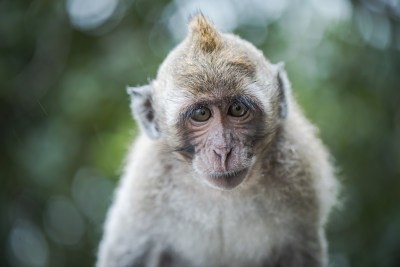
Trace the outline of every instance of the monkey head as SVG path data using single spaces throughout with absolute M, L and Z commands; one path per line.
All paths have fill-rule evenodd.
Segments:
M 218 32 L 212 24 L 200 14 L 191 19 L 188 36 L 170 53 L 159 69 L 157 77 L 150 85 L 127 89 L 132 99 L 131 105 L 134 116 L 142 130 L 151 138 L 157 140 L 163 148 L 175 152 L 176 156 L 185 159 L 192 167 L 194 175 L 213 187 L 220 189 L 233 189 L 244 181 L 256 161 L 256 150 L 265 148 L 272 141 L 276 131 L 287 115 L 287 97 L 289 85 L 282 64 L 273 65 L 264 58 L 262 53 L 249 43 L 233 35 Z

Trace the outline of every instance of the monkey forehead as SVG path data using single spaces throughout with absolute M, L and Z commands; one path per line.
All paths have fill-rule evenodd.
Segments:
M 220 84 L 224 85 L 228 81 L 239 81 L 247 77 L 253 78 L 256 72 L 262 72 L 265 78 L 271 76 L 270 64 L 261 51 L 248 42 L 232 34 L 227 33 L 223 34 L 219 33 L 219 48 L 208 52 L 201 49 L 198 49 L 190 35 L 180 44 L 174 49 L 169 54 L 159 69 L 157 77 L 161 79 L 165 76 L 170 74 L 174 75 L 175 80 L 181 83 L 186 83 L 182 86 L 196 92 L 208 89 L 208 82 L 212 85 Z
M 257 50 L 252 44 L 232 34 L 219 34 L 220 43 L 219 48 L 209 52 L 193 47 L 192 40 L 188 38 L 172 51 L 167 57 L 159 69 L 157 80 L 164 80 L 171 78 L 180 88 L 184 88 L 192 94 L 197 95 L 216 90 L 225 90 L 233 93 L 247 84 L 259 80 L 270 80 L 274 78 L 274 72 L 270 64 L 264 57 L 261 51 Z

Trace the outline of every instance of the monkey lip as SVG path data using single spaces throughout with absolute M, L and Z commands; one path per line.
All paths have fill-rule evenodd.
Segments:
M 247 174 L 248 170 L 247 168 L 244 169 L 235 171 L 223 172 L 217 172 L 209 174 L 206 176 L 207 181 L 213 186 L 218 188 L 219 189 L 227 190 L 232 189 L 236 187 L 243 181 Z

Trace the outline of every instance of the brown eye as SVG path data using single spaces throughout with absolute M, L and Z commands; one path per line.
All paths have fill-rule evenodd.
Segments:
M 191 117 L 196 121 L 202 122 L 205 121 L 209 119 L 211 115 L 211 111 L 207 108 L 205 107 L 201 107 L 199 108 L 194 110 Z
M 236 117 L 240 117 L 245 115 L 247 113 L 248 109 L 245 105 L 239 102 L 234 102 L 229 108 L 229 115 Z

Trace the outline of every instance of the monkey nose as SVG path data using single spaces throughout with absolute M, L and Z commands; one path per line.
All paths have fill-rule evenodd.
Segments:
M 220 165 L 225 172 L 227 169 L 227 163 L 228 159 L 230 156 L 232 152 L 232 148 L 214 148 L 213 151 L 219 161 L 220 161 Z

